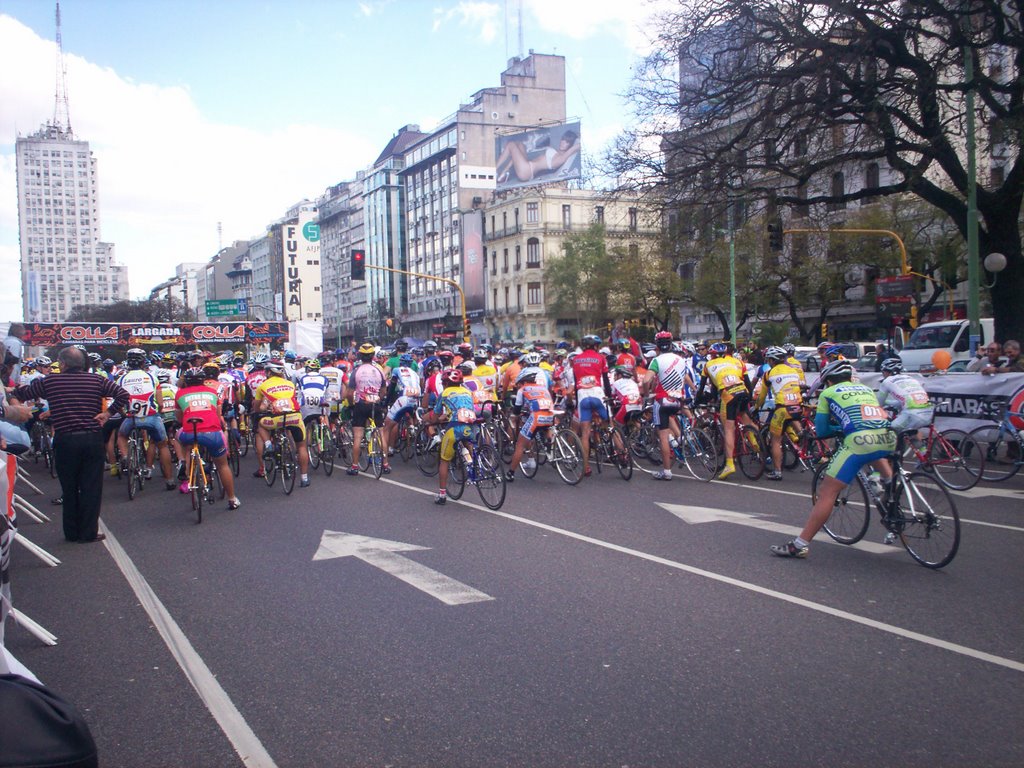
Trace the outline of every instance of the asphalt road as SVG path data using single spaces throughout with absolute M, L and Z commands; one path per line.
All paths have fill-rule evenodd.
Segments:
M 432 504 L 433 481 L 397 459 L 394 474 L 382 480 L 315 474 L 311 487 L 288 496 L 251 477 L 252 455 L 244 460 L 239 488 L 244 507 L 228 512 L 223 501 L 196 526 L 187 498 L 153 483 L 132 503 L 121 482 L 108 478 L 102 520 L 112 536 L 103 544 L 79 545 L 62 542 L 58 510 L 48 505 L 57 483 L 34 471 L 45 495 L 30 496 L 54 521 L 46 526 L 22 522 L 22 532 L 62 560 L 58 568 L 47 566 L 15 546 L 13 584 L 16 607 L 60 637 L 56 647 L 44 647 L 22 628 L 8 624 L 7 648 L 56 690 L 84 710 L 106 766 L 1019 766 L 1024 764 L 1024 479 L 956 495 L 962 521 L 962 546 L 953 564 L 939 572 L 920 567 L 899 547 L 851 548 L 815 541 L 809 559 L 790 562 L 769 556 L 768 546 L 788 536 L 759 526 L 786 525 L 800 528 L 808 512 L 809 475 L 791 474 L 782 483 L 656 483 L 643 474 L 626 484 L 614 475 L 567 487 L 544 466 L 533 482 L 519 477 L 500 512 L 486 511 L 471 487 L 464 497 L 467 503 Z M 367 552 L 344 534 L 406 544 L 378 545 L 392 553 Z M 874 521 L 865 542 L 880 544 L 883 532 Z M 715 516 L 708 508 L 758 517 Z

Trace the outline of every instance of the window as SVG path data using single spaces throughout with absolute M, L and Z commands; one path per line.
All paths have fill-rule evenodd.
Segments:
M 596 206 L 595 209 L 594 221 L 599 224 L 603 224 L 605 220 L 605 211 L 604 206 Z
M 540 245 L 538 238 L 529 238 L 527 242 L 527 257 L 526 268 L 538 268 L 541 266 Z
M 795 205 L 794 212 L 794 216 L 797 218 L 806 218 L 809 214 L 809 206 L 805 203 Z M 806 202 L 807 196 L 807 190 L 806 185 L 801 185 L 797 187 L 797 198 Z
M 865 170 L 865 186 L 867 190 L 874 190 L 878 188 L 880 183 L 880 172 L 878 163 L 869 163 Z M 872 197 L 865 197 L 860 200 L 861 205 L 870 204 L 875 199 Z
M 831 130 L 833 148 L 839 149 L 845 145 L 845 129 L 843 125 L 834 125 Z
M 831 192 L 832 197 L 839 197 L 845 193 L 845 185 L 844 174 L 840 172 L 832 174 Z M 829 211 L 845 210 L 846 206 L 845 202 L 832 202 L 828 206 Z
M 630 231 L 636 231 L 638 227 L 638 211 L 636 207 L 632 207 L 628 209 L 628 217 L 629 227 Z
M 521 309 L 522 305 L 522 285 L 516 285 L 516 298 L 517 308 Z
M 571 229 L 571 205 L 562 205 L 562 224 L 564 229 Z
M 506 286 L 504 289 L 504 296 L 505 308 L 507 312 L 509 309 L 509 287 Z
M 498 295 L 497 288 L 492 289 L 492 302 L 491 309 L 495 311 L 497 310 Z
M 532 282 L 528 284 L 527 296 L 528 304 L 532 306 L 540 305 L 542 303 L 541 282 Z
M 507 273 L 509 269 L 509 252 L 506 247 L 503 251 L 503 273 Z
M 514 266 L 517 271 L 522 267 L 521 261 L 521 247 L 518 243 L 515 247 L 515 262 Z
M 539 204 L 535 202 L 531 202 L 526 204 L 526 217 L 528 223 L 537 223 L 539 220 Z

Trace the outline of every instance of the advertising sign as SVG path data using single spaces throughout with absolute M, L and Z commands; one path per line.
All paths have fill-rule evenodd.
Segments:
M 138 346 L 162 345 L 185 346 L 203 346 L 211 343 L 260 344 L 288 341 L 288 324 L 281 322 L 209 322 L 205 323 L 27 323 L 25 340 L 26 345 L 47 347 L 78 344 L 87 345 Z
M 319 318 L 322 313 L 322 306 L 315 288 L 320 285 L 320 232 L 318 224 L 310 220 L 283 225 L 284 256 L 284 316 L 291 321 L 303 320 L 310 316 Z
M 511 189 L 581 178 L 580 139 L 580 124 L 576 122 L 545 127 L 514 134 L 499 136 L 496 140 L 496 191 L 500 192 Z
M 485 295 L 483 255 L 482 218 L 482 211 L 473 211 L 464 215 L 462 221 L 462 263 L 463 290 L 465 294 L 467 314 L 477 310 L 482 312 L 485 308 Z
M 247 303 L 245 299 L 238 300 L 234 299 L 226 299 L 222 300 L 208 300 L 204 303 L 207 317 L 224 317 L 245 314 L 247 310 Z

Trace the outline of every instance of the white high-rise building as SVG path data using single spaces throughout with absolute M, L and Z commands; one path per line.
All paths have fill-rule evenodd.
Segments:
M 49 123 L 34 134 L 16 139 L 17 176 L 23 315 L 27 322 L 63 322 L 76 305 L 112 303 L 129 297 L 126 267 L 115 262 L 113 244 L 101 242 L 96 163 L 87 141 L 76 141 L 70 129 Z

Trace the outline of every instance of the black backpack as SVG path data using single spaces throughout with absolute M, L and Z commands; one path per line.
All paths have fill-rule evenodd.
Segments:
M 0 768 L 96 768 L 98 762 L 96 746 L 87 725 L 75 707 L 42 685 L 17 675 L 5 674 L 0 677 Z

